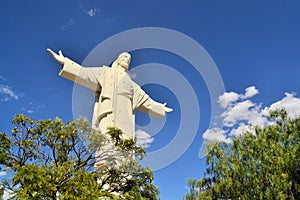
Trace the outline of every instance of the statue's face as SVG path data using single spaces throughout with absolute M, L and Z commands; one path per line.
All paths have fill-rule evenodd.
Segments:
M 125 52 L 125 53 L 120 54 L 118 58 L 119 65 L 127 70 L 128 70 L 131 59 L 131 57 L 129 53 Z

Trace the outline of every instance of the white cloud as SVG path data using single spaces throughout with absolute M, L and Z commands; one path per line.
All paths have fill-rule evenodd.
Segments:
M 259 91 L 254 87 L 256 86 L 251 86 L 245 89 L 245 93 L 242 97 L 241 95 L 241 98 L 244 99 L 250 98 L 259 93 Z
M 249 99 L 260 92 L 253 86 L 252 86 L 245 89 L 245 94 L 240 94 L 233 92 L 226 92 L 219 97 L 219 103 L 224 110 L 224 112 L 220 115 L 223 119 L 223 123 L 221 128 L 218 128 L 215 124 L 215 126 L 205 131 L 203 138 L 209 141 L 218 141 L 229 142 L 232 137 L 239 136 L 246 132 L 254 133 L 254 127 L 257 126 L 264 127 L 268 125 L 275 123 L 268 120 L 267 116 L 270 110 L 274 110 L 278 109 L 283 108 L 287 111 L 288 117 L 293 118 L 300 116 L 300 98 L 297 98 L 294 93 L 286 93 L 284 98 L 272 104 L 268 107 L 263 108 L 261 102 L 260 104 L 254 103 Z
M 269 110 L 274 110 L 283 108 L 287 111 L 288 115 L 288 117 L 292 118 L 292 119 L 300 115 L 300 98 L 295 97 L 295 94 L 291 93 L 285 93 L 285 97 L 279 101 L 274 103 L 269 107 L 268 107 L 264 110 L 268 111 Z
M 216 141 L 230 143 L 231 141 L 231 139 L 226 137 L 226 131 L 222 129 L 218 128 L 211 128 L 213 129 L 209 129 L 204 132 L 203 137 L 205 139 L 209 141 Z
M 259 91 L 254 87 L 256 86 L 251 86 L 245 89 L 245 94 L 238 94 L 234 92 L 225 92 L 223 95 L 219 96 L 218 102 L 221 106 L 223 108 L 228 108 L 226 107 L 231 106 L 236 102 L 241 99 L 246 99 L 250 98 L 259 93 Z
M 246 101 L 239 102 L 232 106 L 233 107 L 226 108 L 228 109 L 224 112 L 223 112 L 221 116 L 224 117 L 224 125 L 228 127 L 232 127 L 239 123 L 240 122 L 245 121 L 250 124 L 256 126 L 264 126 L 267 121 L 267 119 L 264 115 L 261 109 L 261 105 L 254 104 L 253 102 L 249 100 L 244 100 Z
M 154 138 L 150 135 L 144 131 L 140 130 L 136 130 L 135 133 L 136 141 L 136 145 L 138 146 L 145 147 L 145 148 L 150 146 L 150 145 L 154 140 Z
M 19 96 L 15 93 L 17 92 L 15 92 L 7 85 L 0 84 L 0 101 L 2 101 L 6 102 L 12 99 L 17 100 L 19 99 Z
M 239 94 L 238 94 L 234 92 L 228 92 L 230 93 L 225 92 L 223 95 L 219 96 L 219 98 L 218 103 L 224 108 L 225 108 L 231 104 L 231 103 L 236 102 L 239 98 Z
M 94 17 L 99 10 L 100 9 L 91 9 L 87 11 L 86 10 L 86 14 L 90 16 L 90 17 Z
M 238 124 L 237 128 L 235 128 L 231 129 L 230 134 L 229 132 L 229 136 L 237 137 L 241 135 L 246 132 L 250 132 L 250 133 L 254 134 L 254 126 L 246 125 L 246 124 L 242 122 Z
M 246 101 L 240 102 L 236 104 L 233 107 L 227 108 L 228 109 L 224 112 L 223 112 L 221 116 L 224 117 L 224 125 L 230 127 L 234 126 L 235 123 L 240 120 L 246 120 L 250 117 L 249 109 L 255 105 L 249 100 Z

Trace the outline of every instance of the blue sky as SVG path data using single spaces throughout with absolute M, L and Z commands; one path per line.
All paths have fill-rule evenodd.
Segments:
M 185 115 L 183 119 L 198 126 L 190 147 L 173 163 L 155 172 L 155 182 L 161 192 L 161 199 L 165 200 L 181 199 L 186 191 L 185 187 L 188 177 L 202 177 L 206 159 L 200 159 L 198 155 L 205 134 L 205 139 L 218 139 L 228 141 L 228 136 L 239 134 L 234 129 L 239 126 L 246 128 L 249 123 L 265 126 L 264 115 L 267 107 L 275 107 L 280 104 L 285 105 L 297 115 L 298 111 L 300 88 L 300 24 L 300 2 L 294 0 L 242 1 L 235 0 L 223 1 L 208 0 L 192 1 L 91 1 L 76 0 L 60 1 L 6 1 L 1 4 L 0 63 L 0 130 L 9 132 L 12 127 L 10 123 L 15 113 L 23 113 L 37 119 L 61 117 L 65 122 L 73 119 L 72 101 L 73 83 L 58 76 L 60 66 L 49 55 L 45 49 L 49 47 L 55 51 L 62 50 L 65 55 L 79 63 L 83 62 L 89 54 L 98 44 L 119 33 L 136 28 L 149 27 L 167 28 L 183 34 L 200 44 L 212 58 L 220 74 L 227 93 L 221 98 L 211 99 L 209 89 L 204 77 L 196 71 L 190 63 L 173 53 L 156 49 L 143 49 L 132 51 L 132 68 L 149 63 L 160 63 L 174 69 L 188 81 L 196 95 L 199 106 L 186 108 L 192 110 L 191 116 L 199 109 L 200 119 Z M 161 102 L 167 102 L 169 106 L 174 108 L 174 112 L 169 114 L 161 131 L 157 133 L 146 132 L 155 137 L 147 152 L 155 151 L 164 147 L 176 136 L 182 119 L 181 102 L 178 98 L 183 91 L 177 93 L 173 90 L 156 82 L 158 84 L 148 84 L 142 87 L 154 99 Z M 210 127 L 212 115 L 211 104 L 219 101 L 225 131 L 221 132 L 220 126 Z M 145 115 L 137 113 L 137 123 L 142 126 L 152 121 Z M 171 76 L 166 78 L 174 82 L 174 88 L 183 84 Z M 143 75 L 136 78 L 143 82 Z M 109 60 L 99 64 L 111 64 Z M 155 162 L 161 162 L 160 160 L 159 156 Z M 186 130 L 187 135 L 193 134 Z M 114 48 L 106 51 L 113 52 Z M 186 100 L 192 99 L 187 95 Z

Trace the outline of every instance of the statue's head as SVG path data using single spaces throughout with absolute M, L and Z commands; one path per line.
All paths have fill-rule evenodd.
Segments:
M 125 52 L 122 53 L 118 56 L 117 61 L 118 65 L 122 67 L 127 71 L 128 70 L 131 59 L 131 55 L 129 53 Z

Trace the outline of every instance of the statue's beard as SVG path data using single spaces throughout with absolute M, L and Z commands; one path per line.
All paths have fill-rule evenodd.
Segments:
M 119 66 L 126 70 L 128 70 L 129 65 L 127 64 L 125 64 L 119 63 Z

